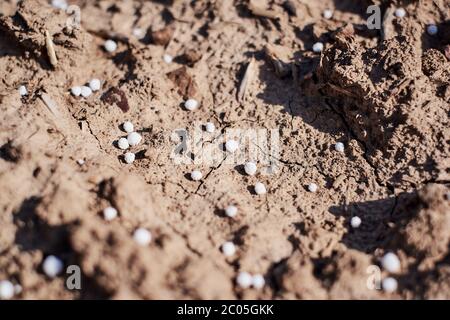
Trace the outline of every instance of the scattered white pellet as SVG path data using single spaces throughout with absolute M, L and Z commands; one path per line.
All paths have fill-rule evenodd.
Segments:
M 323 51 L 324 45 L 322 42 L 316 42 L 313 46 L 312 48 L 315 53 L 319 53 Z
M 2 280 L 1 282 L 0 280 L 0 299 L 4 300 L 8 300 L 12 298 L 13 297 L 15 293 L 14 286 L 10 281 L 6 280 Z
M 100 90 L 101 86 L 101 81 L 98 79 L 95 78 L 93 79 L 89 82 L 89 86 L 93 92 Z
M 391 277 L 388 277 L 382 280 L 382 286 L 383 290 L 389 293 L 391 293 L 397 290 L 398 285 L 397 280 Z
M 139 228 L 135 230 L 133 237 L 136 242 L 137 243 L 142 246 L 148 246 L 150 243 L 152 239 L 152 235 L 150 231 L 144 228 Z
M 244 166 L 244 170 L 247 175 L 252 176 L 256 174 L 257 169 L 257 165 L 253 162 L 249 161 L 250 162 L 246 162 Z
M 164 54 L 163 57 L 164 62 L 168 64 L 172 63 L 173 59 L 173 57 L 172 56 L 168 54 Z
M 116 218 L 118 214 L 117 210 L 113 207 L 108 207 L 103 210 L 103 215 L 105 220 L 110 221 Z
M 111 53 L 117 50 L 117 43 L 115 41 L 111 40 L 107 40 L 106 42 L 105 40 L 104 47 L 106 51 Z
M 186 109 L 187 110 L 192 111 L 196 109 L 197 109 L 198 105 L 198 101 L 194 99 L 191 98 L 191 99 L 186 100 L 184 104 L 184 105 Z
M 129 148 L 129 143 L 127 139 L 123 137 L 118 140 L 118 147 L 123 150 L 125 150 Z
M 22 84 L 19 88 L 19 94 L 22 96 L 26 96 L 28 93 L 27 88 L 23 85 Z
M 71 93 L 72 95 L 77 97 L 81 95 L 82 89 L 80 86 L 75 86 L 71 88 Z
M 145 36 L 145 30 L 141 28 L 134 28 L 133 31 L 133 36 L 134 36 L 139 40 L 143 39 Z
M 317 191 L 318 189 L 318 188 L 317 184 L 313 183 L 310 183 L 308 186 L 308 191 L 312 192 L 313 193 Z
M 77 164 L 81 166 L 84 165 L 85 161 L 84 159 L 79 159 L 75 161 L 77 162 Z
M 382 265 L 384 269 L 388 271 L 388 272 L 395 273 L 399 272 L 401 268 L 400 261 L 396 254 L 389 252 L 382 257 L 381 262 Z
M 395 11 L 395 16 L 399 18 L 402 18 L 406 16 L 406 12 L 404 8 L 397 8 Z
M 358 228 L 361 224 L 361 218 L 357 217 L 359 216 L 354 216 L 353 218 L 352 216 L 350 223 L 353 229 L 354 228 Z
M 225 256 L 233 256 L 235 254 L 236 250 L 235 246 L 233 242 L 227 241 L 229 242 L 225 242 L 222 246 L 222 251 Z
M 202 179 L 202 177 L 203 177 L 201 172 L 197 170 L 195 170 L 191 172 L 191 179 L 194 181 L 198 181 Z
M 256 289 L 261 289 L 263 288 L 265 284 L 265 280 L 263 276 L 260 274 L 255 274 L 257 275 L 253 275 L 252 280 L 252 286 Z
M 240 272 L 237 277 L 236 281 L 239 286 L 245 289 L 245 288 L 249 288 L 252 284 L 252 276 L 247 272 Z
M 92 93 L 92 91 L 90 87 L 86 86 L 82 86 L 81 89 L 81 96 L 83 96 L 85 98 L 89 97 Z
M 134 162 L 135 158 L 135 154 L 131 152 L 127 152 L 126 154 L 125 152 L 124 159 L 127 164 L 130 164 Z
M 254 187 L 255 193 L 259 195 L 262 195 L 266 193 L 267 192 L 266 188 L 264 184 L 260 182 L 257 182 Z
M 438 29 L 437 25 L 433 24 L 431 24 L 427 26 L 427 33 L 432 36 L 437 34 L 438 33 Z
M 213 133 L 215 131 L 215 127 L 214 123 L 210 122 L 207 122 L 205 125 L 205 130 L 209 133 Z
M 68 8 L 68 4 L 66 0 L 52 0 L 51 5 L 55 8 L 63 10 L 66 10 Z
M 238 208 L 237 207 L 233 205 L 229 205 L 229 206 L 225 208 L 225 213 L 227 216 L 232 218 L 236 216 L 238 211 Z
M 234 153 L 239 147 L 239 143 L 235 140 L 228 140 L 225 144 L 225 148 L 227 152 Z
M 128 134 L 127 139 L 130 146 L 135 146 L 139 144 L 141 142 L 142 138 L 142 137 L 139 133 L 135 132 L 132 132 Z
M 333 15 L 333 11 L 331 9 L 327 9 L 323 11 L 323 17 L 326 19 L 331 19 Z
M 338 152 L 343 152 L 345 151 L 345 147 L 343 143 L 341 142 L 337 142 L 335 145 L 335 150 Z
M 62 260 L 55 256 L 51 255 L 46 257 L 44 261 L 42 266 L 44 273 L 48 276 L 52 278 L 55 277 L 62 272 L 64 265 L 62 261 Z
M 123 130 L 128 133 L 130 133 L 134 131 L 134 125 L 129 121 L 127 121 L 122 124 L 122 126 Z

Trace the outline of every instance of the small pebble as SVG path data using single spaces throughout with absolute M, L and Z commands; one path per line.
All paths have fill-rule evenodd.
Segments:
M 191 172 L 191 179 L 194 181 L 198 181 L 202 179 L 202 173 L 200 171 L 196 170 L 195 170 Z
M 308 186 L 308 191 L 313 192 L 313 193 L 317 191 L 318 190 L 318 186 L 314 183 L 310 183 Z
M 362 221 L 361 220 L 358 216 L 354 216 L 353 218 L 352 216 L 350 223 L 353 229 L 354 228 L 358 228 L 361 224 Z
M 164 54 L 163 57 L 164 62 L 168 64 L 172 63 L 173 59 L 173 57 L 172 56 L 168 54 Z
M 209 133 L 213 133 L 215 131 L 215 127 L 214 123 L 210 122 L 207 122 L 205 125 L 205 130 Z
M 391 277 L 388 277 L 384 279 L 383 278 L 382 285 L 383 290 L 389 293 L 395 292 L 397 289 L 398 285 L 397 280 Z
M 333 15 L 333 11 L 329 9 L 327 9 L 323 11 L 323 17 L 326 19 L 331 19 Z
M 232 205 L 229 206 L 225 208 L 225 213 L 227 216 L 232 218 L 236 216 L 238 211 L 238 208 L 236 206 Z
M 267 191 L 265 186 L 261 182 L 257 182 L 254 187 L 254 188 L 256 194 L 261 195 L 265 194 Z
M 234 243 L 227 241 L 229 242 L 225 242 L 222 246 L 222 251 L 225 256 L 233 256 L 235 254 L 236 250 Z
M 111 53 L 117 50 L 117 43 L 115 41 L 111 40 L 107 40 L 106 42 L 105 40 L 104 47 L 106 51 Z
M 100 90 L 101 86 L 101 81 L 98 79 L 94 79 L 96 78 L 92 79 L 89 83 L 89 86 L 93 92 Z
M 129 143 L 127 139 L 123 137 L 118 140 L 118 147 L 123 150 L 125 150 L 129 148 Z
M 27 88 L 23 85 L 22 84 L 19 88 L 19 94 L 22 96 L 26 96 L 28 93 Z
M 80 86 L 75 86 L 71 88 L 71 93 L 72 95 L 77 97 L 81 95 L 82 89 Z
M 44 273 L 48 276 L 52 278 L 55 277 L 62 272 L 64 265 L 62 261 L 62 260 L 55 256 L 51 255 L 46 257 L 44 261 L 42 266 Z
M 400 261 L 396 254 L 395 254 L 391 252 L 385 254 L 382 258 L 381 263 L 384 269 L 392 273 L 396 273 L 400 271 L 401 267 Z
M 68 4 L 66 0 L 52 0 L 51 3 L 51 5 L 55 8 L 63 10 L 66 10 L 68 8 Z
M 141 28 L 134 28 L 133 31 L 133 36 L 134 36 L 138 39 L 140 40 L 144 38 L 145 36 L 145 30 Z
M 81 89 L 81 96 L 83 96 L 85 98 L 89 97 L 92 93 L 92 92 L 91 88 L 86 86 L 82 86 Z
M 189 99 L 185 101 L 184 105 L 186 109 L 187 110 L 192 111 L 196 109 L 197 109 L 198 105 L 198 101 L 194 99 Z
M 246 162 L 244 166 L 244 170 L 247 175 L 252 176 L 256 174 L 257 170 L 257 166 L 254 162 L 248 161 L 250 162 Z
M 1 282 L 0 280 L 0 299 L 4 300 L 8 300 L 12 298 L 13 297 L 15 292 L 14 287 L 14 286 L 10 281 L 6 280 L 2 280 Z
M 431 24 L 427 26 L 427 33 L 432 36 L 437 34 L 438 32 L 438 28 L 435 24 Z
M 117 210 L 113 207 L 108 207 L 103 210 L 104 219 L 108 221 L 110 221 L 116 218 L 118 214 Z
M 139 228 L 135 230 L 133 237 L 136 242 L 137 243 L 142 246 L 148 246 L 150 243 L 152 239 L 152 235 L 150 231 L 144 228 Z
M 345 151 L 345 147 L 343 143 L 341 142 L 339 142 L 335 144 L 335 150 L 338 152 L 343 152 Z
M 252 284 L 252 280 L 253 280 L 252 276 L 247 272 L 240 272 L 236 280 L 237 284 L 241 287 L 245 289 L 245 288 L 249 288 Z
M 134 127 L 132 123 L 129 121 L 127 121 L 123 123 L 122 127 L 125 132 L 130 133 L 134 131 Z
M 252 280 L 252 286 L 256 289 L 261 289 L 263 288 L 265 284 L 265 280 L 263 276 L 260 274 L 255 274 L 257 275 L 253 275 Z
M 124 159 L 127 164 L 130 164 L 134 162 L 135 158 L 135 154 L 131 152 L 127 152 L 126 154 L 125 152 Z
M 395 11 L 395 16 L 399 18 L 401 18 L 405 17 L 406 13 L 406 12 L 404 8 L 397 8 Z
M 235 140 L 228 140 L 225 144 L 225 148 L 227 152 L 234 153 L 239 147 L 239 143 Z
M 139 144 L 141 142 L 142 138 L 142 137 L 139 133 L 135 132 L 132 132 L 128 134 L 127 139 L 130 146 L 135 146 Z
M 85 161 L 84 159 L 79 159 L 75 161 L 77 162 L 77 164 L 81 166 L 84 165 Z
M 313 48 L 312 48 L 315 53 L 319 53 L 323 51 L 324 46 L 322 42 L 316 42 L 313 46 Z

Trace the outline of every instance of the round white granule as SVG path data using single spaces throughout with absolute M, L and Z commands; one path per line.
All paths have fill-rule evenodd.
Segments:
M 172 56 L 168 54 L 164 54 L 163 57 L 164 62 L 168 64 L 172 63 L 173 59 L 173 57 Z
M 232 218 L 236 216 L 238 211 L 238 208 L 237 207 L 233 205 L 229 205 L 229 206 L 225 208 L 225 213 L 227 216 Z
M 186 100 L 184 104 L 184 105 L 186 109 L 187 110 L 192 111 L 196 109 L 197 109 L 198 105 L 198 101 L 194 99 L 191 98 L 191 99 Z
M 128 134 L 127 139 L 130 146 L 135 146 L 139 144 L 141 142 L 142 138 L 142 137 L 139 133 L 135 132 L 132 132 Z
M 123 137 L 118 140 L 118 147 L 123 150 L 125 150 L 129 148 L 129 143 L 127 139 Z
M 431 24 L 427 26 L 427 33 L 432 36 L 437 34 L 438 32 L 438 28 L 435 24 Z
M 250 162 L 246 162 L 244 166 L 244 170 L 247 175 L 252 176 L 256 174 L 257 170 L 257 166 L 254 162 L 248 161 Z
M 319 53 L 323 51 L 324 45 L 322 42 L 316 42 L 313 46 L 312 48 L 315 53 Z
M 81 89 L 81 96 L 85 97 L 83 98 L 88 98 L 92 93 L 92 92 L 91 88 L 86 86 L 82 86 Z
M 191 172 L 191 179 L 194 181 L 198 181 L 202 179 L 202 173 L 200 171 L 196 170 L 195 170 Z
M 382 280 L 382 287 L 385 292 L 391 293 L 396 291 L 398 286 L 397 280 L 391 277 L 388 277 Z
M 122 126 L 123 130 L 128 133 L 130 133 L 134 131 L 134 125 L 129 121 L 127 121 L 122 124 Z
M 213 133 L 215 131 L 215 127 L 214 123 L 210 122 L 207 122 L 204 126 L 206 131 L 209 133 Z
M 267 192 L 266 188 L 263 183 L 259 182 L 257 182 L 254 187 L 255 192 L 256 194 L 261 195 L 265 194 Z
M 84 159 L 79 159 L 75 161 L 77 162 L 77 164 L 81 166 L 84 165 L 85 161 Z
M 117 210 L 113 207 L 108 207 L 103 210 L 103 215 L 105 220 L 110 221 L 116 218 L 118 214 Z
M 222 251 L 225 256 L 229 257 L 234 255 L 236 251 L 236 248 L 233 242 L 227 241 L 222 246 Z
M 82 91 L 82 88 L 79 86 L 75 86 L 70 89 L 72 90 L 70 90 L 72 95 L 76 97 L 80 96 Z
M 95 78 L 93 79 L 89 82 L 89 86 L 93 92 L 100 90 L 101 86 L 101 81 L 98 79 Z
M 381 260 L 381 263 L 384 269 L 392 273 L 396 273 L 400 271 L 401 267 L 400 261 L 396 254 L 389 252 L 384 255 Z
M 326 19 L 331 19 L 333 15 L 333 11 L 329 9 L 327 9 L 323 11 L 323 17 Z
M 63 10 L 66 10 L 68 8 L 68 4 L 66 0 L 52 0 L 51 5 L 55 8 Z
M 341 142 L 337 142 L 335 145 L 335 150 L 338 152 L 343 152 L 345 151 L 345 147 L 343 143 Z
M 106 42 L 105 40 L 104 47 L 106 51 L 111 53 L 117 50 L 117 43 L 115 41 L 111 40 L 107 40 Z
M 245 289 L 250 287 L 252 283 L 252 276 L 247 272 L 240 272 L 237 277 L 236 281 L 239 286 Z
M 23 85 L 22 84 L 19 88 L 19 94 L 22 96 L 26 96 L 28 93 L 27 88 Z
M 405 17 L 406 13 L 406 12 L 404 8 L 397 8 L 395 11 L 395 16 L 399 18 L 401 18 Z
M 127 152 L 126 154 L 125 152 L 124 159 L 127 164 L 130 164 L 134 162 L 135 158 L 135 154 L 131 152 Z
M 144 228 L 137 228 L 134 233 L 133 238 L 135 241 L 137 243 L 142 246 L 146 246 L 149 245 L 152 239 L 152 235 L 150 231 Z
M 62 272 L 64 265 L 62 261 L 62 260 L 55 256 L 51 255 L 46 257 L 43 263 L 42 267 L 45 274 L 50 277 L 55 277 Z
M 252 280 L 252 286 L 256 289 L 261 289 L 263 288 L 265 284 L 265 280 L 263 276 L 260 274 L 255 274 L 257 275 L 253 275 Z
M 225 148 L 227 152 L 234 153 L 239 147 L 239 143 L 235 140 L 228 140 L 225 144 Z
M 2 280 L 1 282 L 0 280 L 0 299 L 4 300 L 8 300 L 12 298 L 14 296 L 15 292 L 14 286 L 10 281 L 6 280 Z
M 317 184 L 313 183 L 310 183 L 308 186 L 308 191 L 312 192 L 313 193 L 317 191 L 318 189 L 318 188 Z
M 141 28 L 137 28 L 139 27 L 135 28 L 134 27 L 132 34 L 133 32 L 133 36 L 134 36 L 139 40 L 143 39 L 145 36 L 145 30 Z
M 353 218 L 352 216 L 350 223 L 353 229 L 354 228 L 358 228 L 361 224 L 361 218 L 357 217 L 359 216 L 354 216 Z

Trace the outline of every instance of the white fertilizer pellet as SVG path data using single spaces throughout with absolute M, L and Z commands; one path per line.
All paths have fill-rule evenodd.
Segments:
M 209 133 L 213 133 L 215 131 L 215 127 L 214 123 L 210 122 L 208 122 L 203 126 L 205 127 L 205 131 L 207 131 Z
M 152 239 L 152 236 L 150 231 L 144 228 L 139 228 L 135 230 L 133 237 L 136 243 L 137 243 L 142 246 L 148 246 L 150 243 Z
M 63 10 L 66 10 L 68 8 L 68 4 L 66 0 L 52 0 L 51 3 L 51 5 L 55 8 Z
M 125 152 L 124 159 L 127 164 L 130 164 L 134 162 L 135 160 L 135 154 L 131 152 L 127 152 L 126 154 Z
M 75 86 L 71 88 L 71 94 L 76 97 L 77 97 L 81 95 L 82 89 L 80 86 Z
M 322 42 L 316 42 L 313 46 L 312 48 L 315 53 L 319 53 L 323 51 L 324 45 Z
M 142 137 L 139 133 L 135 132 L 132 132 L 128 134 L 127 139 L 130 146 L 135 146 L 139 144 L 141 142 L 142 138 Z
M 129 121 L 127 121 L 123 123 L 122 127 L 125 132 L 130 133 L 134 131 L 134 125 Z
M 86 86 L 82 86 L 81 89 L 81 96 L 85 97 L 83 98 L 88 98 L 92 93 L 92 92 L 91 88 Z
M 194 181 L 198 181 L 202 179 L 202 177 L 203 177 L 201 172 L 197 170 L 195 170 L 191 172 L 191 179 Z
M 256 289 L 261 289 L 263 288 L 265 284 L 265 280 L 263 276 L 260 274 L 255 274 L 257 275 L 253 275 L 252 280 L 252 286 Z
M 227 241 L 229 242 L 225 242 L 222 246 L 222 251 L 224 255 L 229 257 L 234 255 L 236 251 L 236 248 L 233 242 Z
M 358 216 L 354 216 L 353 218 L 352 216 L 350 223 L 353 229 L 354 228 L 359 228 L 359 225 L 360 227 L 362 221 L 361 220 Z
M 132 34 L 133 32 L 133 36 L 140 40 L 144 38 L 145 36 L 145 30 L 141 28 L 134 28 Z
M 26 96 L 28 93 L 27 88 L 23 85 L 19 87 L 19 94 L 22 96 Z
M 333 11 L 329 9 L 327 9 L 323 11 L 323 17 L 326 19 L 331 19 L 333 15 Z
M 234 153 L 239 147 L 239 143 L 235 140 L 228 140 L 225 144 L 225 148 L 227 152 Z
M 247 272 L 240 272 L 237 277 L 236 281 L 239 286 L 245 289 L 245 288 L 249 288 L 252 284 L 252 276 Z
M 122 137 L 118 141 L 118 147 L 123 150 L 125 150 L 129 148 L 129 143 L 127 139 Z
M 256 194 L 261 195 L 265 194 L 267 191 L 265 185 L 260 182 L 257 182 L 254 187 L 255 192 Z
M 48 276 L 52 278 L 55 277 L 62 272 L 64 265 L 62 261 L 62 260 L 55 256 L 51 255 L 46 257 L 44 261 L 42 266 L 44 273 Z
M 77 164 L 81 166 L 84 165 L 85 161 L 84 159 L 79 159 L 75 161 L 77 162 Z
M 232 205 L 229 206 L 225 208 L 225 213 L 227 216 L 232 218 L 236 216 L 238 211 L 238 208 L 236 206 Z
M 114 208 L 112 207 L 108 207 L 103 210 L 103 215 L 105 220 L 110 221 L 116 218 L 118 214 L 117 210 Z
M 395 16 L 399 18 L 401 18 L 405 17 L 406 13 L 406 12 L 404 8 L 397 8 L 395 11 Z
M 163 57 L 164 62 L 168 64 L 172 63 L 173 59 L 173 57 L 172 56 L 168 54 L 164 54 Z
M 0 299 L 5 300 L 11 299 L 14 295 L 15 293 L 14 286 L 10 281 L 6 280 L 2 280 L 1 282 L 0 280 Z
M 196 109 L 197 109 L 198 105 L 198 101 L 194 99 L 189 99 L 185 101 L 184 105 L 186 109 L 187 110 L 192 111 Z
M 338 152 L 343 152 L 345 151 L 345 147 L 343 143 L 341 142 L 339 142 L 335 144 L 335 150 Z
M 435 24 L 431 24 L 427 26 L 427 33 L 432 36 L 437 34 L 438 32 L 438 28 Z
M 317 192 L 318 188 L 317 184 L 313 183 L 310 183 L 308 186 L 308 191 L 313 192 L 311 193 Z
M 391 277 L 386 277 L 388 278 L 383 279 L 382 283 L 382 287 L 385 292 L 391 293 L 396 291 L 398 286 L 397 280 Z
M 381 262 L 382 265 L 384 269 L 388 271 L 388 272 L 395 273 L 399 272 L 401 267 L 399 258 L 398 258 L 396 254 L 389 252 L 382 257 Z
M 100 90 L 101 86 L 101 81 L 98 79 L 94 79 L 96 78 L 92 79 L 89 83 L 89 86 L 93 92 Z
M 244 170 L 247 175 L 251 176 L 255 175 L 257 171 L 257 167 L 255 163 L 250 161 L 248 162 L 246 162 L 244 166 Z
M 117 43 L 115 41 L 111 40 L 107 40 L 106 42 L 105 40 L 104 47 L 106 51 L 111 53 L 117 50 Z

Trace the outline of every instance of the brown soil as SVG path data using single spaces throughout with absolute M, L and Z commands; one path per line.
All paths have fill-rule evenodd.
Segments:
M 400 5 L 407 10 L 407 17 L 387 19 L 382 32 L 365 27 L 366 9 L 371 1 L 327 0 L 255 1 L 277 17 L 270 18 L 253 15 L 246 1 L 116 1 L 110 0 L 68 1 L 81 7 L 81 28 L 67 28 L 67 12 L 54 8 L 42 0 L 5 0 L 0 2 L 0 104 L 2 128 L 0 134 L 0 278 L 23 286 L 18 299 L 158 298 L 169 299 L 353 299 L 357 298 L 450 299 L 450 129 L 450 62 L 446 54 L 450 40 L 450 4 L 446 0 L 394 1 L 374 1 L 385 11 Z M 206 144 L 219 148 L 227 130 L 257 128 L 277 129 L 279 140 L 278 170 L 271 174 L 244 175 L 241 163 L 230 163 L 222 150 L 217 164 L 177 164 L 169 157 L 177 144 L 170 135 L 178 128 L 190 129 L 212 120 L 218 129 Z M 398 290 L 394 294 L 367 288 L 368 266 L 380 264 L 380 258 L 388 251 L 396 252 L 401 262 L 401 271 L 393 276 L 398 280 Z M 66 290 L 64 274 L 51 280 L 42 270 L 42 260 L 49 255 L 59 256 L 66 265 L 80 265 L 82 272 L 82 290 Z M 123 161 L 123 151 L 117 148 L 117 139 L 125 135 L 120 126 L 125 120 L 131 120 L 144 141 L 132 148 L 137 160 L 130 166 Z M 267 283 L 263 289 L 242 289 L 234 282 L 239 271 L 264 274 Z M 70 87 L 85 83 L 94 77 L 102 80 L 102 89 L 86 99 L 71 96 Z M 154 238 L 148 247 L 139 246 L 133 239 L 133 231 L 140 226 L 150 229 Z M 52 36 L 58 63 L 52 66 L 46 48 L 45 30 Z M 224 241 L 233 241 L 237 247 L 236 255 L 226 258 L 219 249 Z M 109 223 L 102 218 L 102 209 L 114 205 L 120 216 Z M 192 97 L 202 101 L 198 109 L 190 112 L 181 107 L 184 100 Z M 233 202 L 240 209 L 235 219 L 226 218 L 222 209 Z M 108 54 L 103 48 L 104 41 L 111 38 L 118 42 L 118 51 Z M 239 90 L 249 62 L 253 71 L 243 95 Z M 256 196 L 252 187 L 258 180 L 266 184 L 268 193 Z M 436 37 L 426 34 L 426 25 L 434 21 L 440 29 Z M 202 181 L 191 181 L 188 174 L 195 168 L 204 172 Z M 326 44 L 322 54 L 312 53 L 312 45 L 319 40 Z M 362 217 L 360 229 L 349 227 L 352 216 Z M 328 7 L 334 10 L 333 19 L 325 20 L 321 12 Z M 137 26 L 147 32 L 140 41 L 132 33 Z M 308 192 L 307 185 L 313 181 L 320 187 L 316 193 Z M 334 151 L 335 142 L 345 143 L 345 153 Z M 168 64 L 163 61 L 164 52 L 172 55 L 175 62 Z M 18 86 L 25 85 L 29 95 L 20 97 Z

